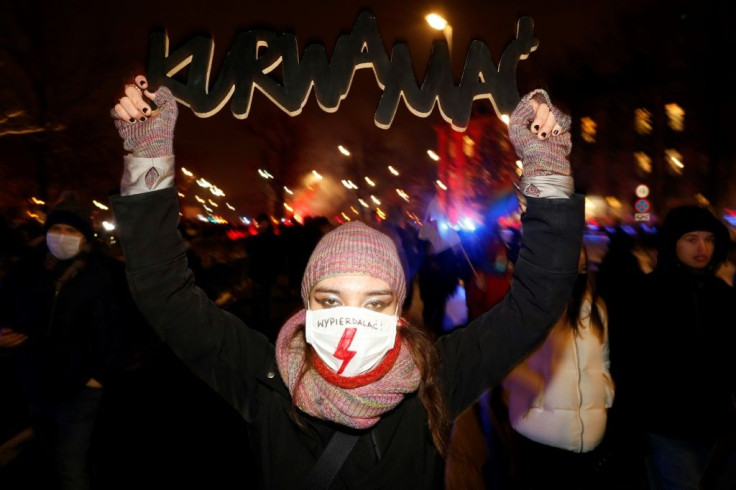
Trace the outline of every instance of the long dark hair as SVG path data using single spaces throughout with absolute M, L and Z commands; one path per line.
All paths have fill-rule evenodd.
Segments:
M 605 305 L 601 298 L 598 297 L 597 290 L 593 276 L 588 270 L 588 258 L 587 251 L 584 246 L 581 250 L 586 268 L 586 272 L 578 274 L 571 298 L 568 302 L 565 315 L 568 323 L 576 334 L 583 319 L 581 316 L 581 310 L 587 295 L 589 298 L 591 307 L 589 317 L 590 324 L 595 334 L 602 340 L 605 334 L 604 327 L 604 323 L 602 310 L 605 310 Z

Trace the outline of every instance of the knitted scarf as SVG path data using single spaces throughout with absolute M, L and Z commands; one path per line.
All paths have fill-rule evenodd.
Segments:
M 280 330 L 276 344 L 276 359 L 280 374 L 286 383 L 296 406 L 309 415 L 356 429 L 367 429 L 376 424 L 382 415 L 396 406 L 403 400 L 405 394 L 415 392 L 418 388 L 421 376 L 407 346 L 397 338 L 397 344 L 376 367 L 367 373 L 351 378 L 339 376 L 333 373 L 325 366 L 319 367 L 321 361 L 315 355 L 315 366 L 310 366 L 300 380 L 308 346 L 303 336 L 294 334 L 305 322 L 306 310 L 302 309 L 289 319 Z

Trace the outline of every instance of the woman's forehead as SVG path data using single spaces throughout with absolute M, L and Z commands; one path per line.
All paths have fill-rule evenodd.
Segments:
M 393 293 L 389 284 L 382 279 L 366 275 L 339 275 L 323 279 L 315 285 L 313 292 L 329 291 L 345 293 L 352 292 L 370 293 L 374 294 L 379 293 Z

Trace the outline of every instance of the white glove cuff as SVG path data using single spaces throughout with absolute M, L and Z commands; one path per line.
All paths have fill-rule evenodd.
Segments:
M 147 158 L 128 156 L 124 157 L 124 170 L 121 182 L 120 194 L 124 196 L 143 193 L 174 186 L 175 168 L 174 164 L 175 162 L 174 155 L 170 156 L 155 158 Z
M 574 185 L 572 176 L 552 175 L 545 176 L 523 177 L 520 183 L 521 190 L 526 196 L 542 198 L 551 198 L 555 199 L 571 197 L 574 193 Z

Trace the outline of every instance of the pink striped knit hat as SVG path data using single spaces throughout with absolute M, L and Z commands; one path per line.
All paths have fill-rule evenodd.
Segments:
M 397 296 L 398 304 L 402 305 L 406 296 L 406 279 L 395 244 L 387 235 L 360 222 L 355 221 L 344 224 L 329 232 L 319 241 L 310 257 L 302 280 L 301 293 L 305 306 L 308 307 L 309 295 L 311 291 L 318 282 L 327 278 L 342 275 L 365 275 L 385 280 Z

